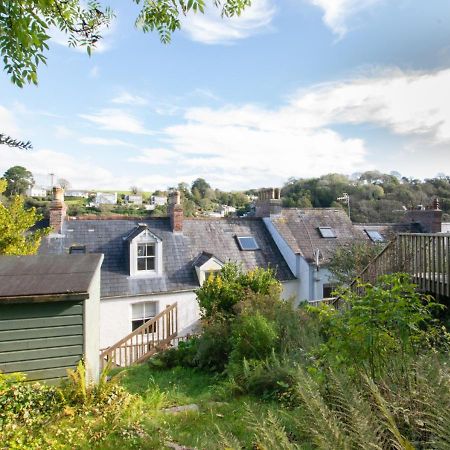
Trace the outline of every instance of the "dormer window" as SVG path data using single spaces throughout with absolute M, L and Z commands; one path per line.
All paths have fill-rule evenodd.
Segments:
M 212 275 L 216 276 L 220 273 L 223 267 L 224 263 L 216 257 L 210 253 L 206 252 L 202 252 L 196 259 L 193 264 L 200 284 L 201 286 Z
M 140 224 L 137 228 L 130 233 L 125 239 L 128 243 L 129 258 L 128 259 L 130 276 L 158 276 L 162 274 L 162 243 L 161 239 L 149 230 L 146 224 Z
M 155 244 L 151 243 L 152 244 L 137 244 L 137 270 L 140 271 L 150 271 L 150 270 L 154 271 L 156 266 L 155 262 L 156 254 L 155 248 Z

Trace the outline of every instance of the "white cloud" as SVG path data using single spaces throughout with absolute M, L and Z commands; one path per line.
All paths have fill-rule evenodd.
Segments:
M 79 116 L 99 126 L 103 129 L 108 130 L 123 132 L 134 134 L 142 134 L 149 135 L 153 133 L 145 128 L 143 123 L 132 115 L 120 109 L 103 109 L 98 112 L 93 114 L 80 114 Z
M 9 150 L 4 150 L 0 148 L 0 172 L 4 171 L 8 168 L 14 165 L 22 165 L 32 172 L 38 184 L 49 185 L 49 173 L 55 173 L 57 178 L 64 178 L 70 181 L 74 188 L 87 188 L 93 186 L 103 187 L 114 186 L 114 180 L 115 178 L 111 172 L 103 168 L 94 166 L 91 161 L 77 157 L 68 154 L 47 149 L 42 149 L 24 152 L 12 152 Z
M 74 134 L 72 130 L 71 130 L 67 127 L 63 125 L 56 125 L 54 128 L 54 136 L 59 139 L 65 139 L 73 136 Z
M 135 106 L 143 106 L 148 104 L 148 101 L 144 98 L 140 96 L 131 94 L 128 92 L 124 91 L 116 97 L 111 100 L 114 103 L 119 104 L 123 104 Z
M 429 135 L 434 143 L 450 141 L 450 97 L 448 89 L 450 81 L 450 68 L 433 73 L 390 71 L 384 73 L 379 76 L 363 77 L 347 81 L 325 84 L 300 93 L 293 99 L 289 108 L 297 118 L 301 118 L 303 122 L 316 127 L 331 123 L 345 123 L 350 124 L 371 123 L 385 127 L 399 135 Z
M 89 72 L 89 77 L 94 79 L 99 77 L 100 73 L 100 69 L 99 66 L 96 65 L 92 67 Z
M 12 112 L 11 112 L 6 108 L 0 105 L 0 133 L 3 133 L 11 135 L 11 137 L 17 136 L 19 132 L 18 126 L 17 126 L 15 118 Z
M 175 161 L 180 156 L 177 152 L 163 148 L 149 148 L 145 149 L 140 149 L 140 155 L 129 158 L 128 161 L 135 162 L 152 165 L 167 164 Z
M 79 139 L 79 143 L 80 142 L 87 145 L 116 147 L 118 146 L 121 147 L 136 147 L 132 144 L 119 139 L 110 138 L 90 137 L 83 137 Z
M 341 37 L 345 35 L 348 31 L 347 22 L 351 16 L 352 16 L 384 0 L 307 0 L 312 4 L 322 9 L 324 13 L 323 20 L 324 22 L 333 32 Z
M 276 11 L 273 0 L 257 0 L 238 17 L 222 18 L 219 9 L 212 6 L 205 10 L 205 14 L 188 14 L 183 21 L 182 29 L 192 40 L 206 44 L 223 44 L 246 38 L 257 33 L 268 30 Z

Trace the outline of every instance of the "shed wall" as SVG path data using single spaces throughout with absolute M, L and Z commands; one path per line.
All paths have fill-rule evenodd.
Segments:
M 68 368 L 74 368 L 82 357 L 84 348 L 83 339 L 83 302 L 63 301 L 59 302 L 8 304 L 0 305 L 0 371 L 7 373 L 18 372 L 25 372 L 30 380 L 36 380 L 57 381 L 60 377 L 64 377 Z

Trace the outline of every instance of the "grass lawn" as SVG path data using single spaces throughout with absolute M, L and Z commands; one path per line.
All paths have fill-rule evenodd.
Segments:
M 148 411 L 148 416 L 144 420 L 144 428 L 150 436 L 156 433 L 164 433 L 163 441 L 176 443 L 180 445 L 200 449 L 226 449 L 224 442 L 225 437 L 235 436 L 248 449 L 252 448 L 253 436 L 245 417 L 249 408 L 261 415 L 278 406 L 249 397 L 230 398 L 224 395 L 226 391 L 220 378 L 191 369 L 177 368 L 170 370 L 154 370 L 144 364 L 120 372 L 121 383 L 130 393 L 137 394 L 143 399 L 144 409 Z M 163 412 L 164 408 L 193 404 L 199 406 L 199 411 L 171 413 Z

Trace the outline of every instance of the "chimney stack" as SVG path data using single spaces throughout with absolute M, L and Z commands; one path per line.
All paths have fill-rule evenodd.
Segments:
M 255 213 L 256 217 L 268 217 L 280 215 L 282 210 L 281 201 L 281 192 L 279 188 L 264 188 L 259 191 L 258 195 L 258 199 L 256 203 L 256 211 Z
M 407 222 L 419 224 L 421 229 L 421 232 L 426 233 L 440 233 L 442 230 L 442 211 L 440 208 L 440 203 L 438 198 L 435 198 L 432 203 L 431 207 L 424 209 L 411 209 L 406 212 L 404 220 Z
M 52 201 L 50 207 L 50 226 L 53 230 L 53 232 L 61 234 L 64 221 L 66 214 L 67 208 L 64 202 L 64 189 L 57 187 L 53 187 L 52 194 Z
M 176 190 L 169 193 L 168 206 L 168 211 L 170 219 L 171 228 L 174 233 L 182 233 L 183 229 L 183 221 L 184 215 L 183 208 L 181 204 L 181 196 L 180 191 Z

